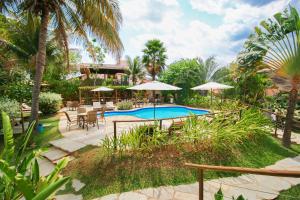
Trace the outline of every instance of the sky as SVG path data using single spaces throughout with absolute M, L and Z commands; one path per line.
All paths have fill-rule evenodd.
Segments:
M 124 47 L 123 59 L 127 54 L 131 57 L 142 56 L 142 50 L 147 40 L 155 38 L 161 40 L 166 45 L 168 58 L 167 65 L 182 58 L 189 58 L 200 57 L 204 59 L 210 56 L 215 56 L 219 64 L 223 66 L 233 61 L 238 53 L 242 48 L 244 42 L 254 28 L 260 21 L 268 18 L 287 7 L 289 3 L 300 6 L 299 0 L 202 0 L 120 0 L 120 6 L 123 17 L 123 22 L 120 34 Z M 83 62 L 92 62 L 87 54 L 82 52 Z M 115 60 L 108 54 L 104 63 L 115 63 Z

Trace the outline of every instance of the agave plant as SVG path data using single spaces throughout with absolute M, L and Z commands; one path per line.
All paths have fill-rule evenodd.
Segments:
M 2 112 L 2 120 L 4 132 L 4 148 L 0 155 L 0 199 L 9 200 L 25 199 L 40 200 L 44 200 L 50 198 L 58 189 L 69 181 L 70 177 L 62 177 L 60 174 L 61 170 L 69 163 L 67 158 L 60 161 L 52 172 L 46 177 L 40 176 L 39 165 L 37 159 L 39 151 L 33 151 L 29 153 L 25 151 L 27 146 L 35 124 L 35 121 L 30 124 L 24 137 L 21 145 L 19 148 L 14 144 L 13 133 L 9 117 L 6 113 Z

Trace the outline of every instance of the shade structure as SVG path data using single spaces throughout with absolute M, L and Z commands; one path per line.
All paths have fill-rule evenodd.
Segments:
M 177 90 L 181 90 L 181 88 L 171 85 L 157 81 L 153 81 L 149 82 L 138 85 L 129 88 L 127 89 L 134 90 L 138 90 L 155 91 L 164 91 Z M 155 102 L 156 104 L 155 100 L 153 105 L 154 107 L 154 120 L 155 118 Z
M 191 88 L 193 90 L 216 90 L 229 89 L 234 87 L 228 85 L 222 84 L 215 82 L 209 82 L 204 84 Z
M 112 91 L 113 91 L 113 89 L 103 86 L 96 88 L 90 91 L 97 92 L 99 92 L 98 95 L 99 101 L 100 103 L 100 92 L 107 92 Z
M 128 89 L 133 90 L 144 90 L 159 91 L 176 90 L 181 90 L 181 88 L 171 85 L 157 81 L 152 81 L 150 82 L 149 82 L 138 85 L 128 88 Z
M 102 86 L 97 88 L 96 88 L 90 91 L 96 92 L 107 91 L 113 91 L 113 89 L 106 87 Z
M 229 86 L 229 85 L 222 84 L 215 82 L 209 82 L 204 84 L 191 88 L 193 90 L 210 90 L 211 92 L 211 105 L 212 103 L 212 91 L 215 90 L 220 90 L 233 88 L 233 86 Z

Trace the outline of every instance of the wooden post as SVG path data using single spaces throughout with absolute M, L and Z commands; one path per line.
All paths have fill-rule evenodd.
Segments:
M 198 175 L 199 189 L 199 200 L 204 200 L 204 179 L 203 174 L 204 176 L 203 171 L 203 169 L 199 169 L 198 171 Z
M 79 103 L 80 105 L 82 100 L 81 99 L 81 90 L 79 88 Z
M 278 117 L 279 116 L 275 115 L 275 130 L 274 134 L 277 139 L 277 135 L 278 123 Z
M 22 106 L 22 101 L 20 104 L 20 110 L 21 118 L 22 132 L 24 135 L 25 131 L 24 122 L 24 118 Z
M 116 151 L 117 147 L 117 122 L 115 121 L 113 121 L 114 125 L 114 148 Z
M 161 131 L 162 129 L 162 120 L 159 121 L 159 127 Z
M 115 100 L 117 104 L 118 102 L 118 93 L 116 88 L 115 90 Z

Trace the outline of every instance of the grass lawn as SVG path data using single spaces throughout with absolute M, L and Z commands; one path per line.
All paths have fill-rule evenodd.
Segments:
M 57 115 L 53 115 L 55 116 L 45 116 L 41 117 L 40 122 L 41 123 L 45 125 L 45 130 L 43 133 L 39 133 L 35 132 L 32 134 L 32 143 L 34 143 L 36 148 L 49 146 L 49 141 L 61 138 L 62 137 L 59 131 L 58 126 L 59 120 L 59 116 Z M 22 139 L 22 134 L 19 134 L 15 135 L 15 142 L 17 143 L 22 142 L 21 137 Z M 1 135 L 0 138 L 0 152 L 3 148 L 3 135 Z
M 59 116 L 57 115 L 53 115 L 55 116 L 45 116 L 41 117 L 40 122 L 38 123 L 42 123 L 45 127 L 45 131 L 42 133 L 37 133 L 33 134 L 33 138 L 32 139 L 36 146 L 39 147 L 43 147 L 48 146 L 48 143 L 49 141 L 61 138 L 62 136 L 59 131 L 58 126 L 59 120 Z
M 183 149 L 176 150 L 172 149 L 158 149 L 151 153 L 143 152 L 135 154 L 124 155 L 121 157 L 108 157 L 101 148 L 87 148 L 79 153 L 79 158 L 71 162 L 67 167 L 64 173 L 80 180 L 87 184 L 85 188 L 79 193 L 83 193 L 84 199 L 90 199 L 108 194 L 128 191 L 142 188 L 153 187 L 157 187 L 163 185 L 176 185 L 190 183 L 197 181 L 196 171 L 189 169 L 184 166 L 184 162 L 189 162 L 210 164 L 235 166 L 254 167 L 258 168 L 270 165 L 283 158 L 297 156 L 300 152 L 300 146 L 293 145 L 292 149 L 287 149 L 281 146 L 280 142 L 270 136 L 266 135 L 258 141 L 245 143 L 240 146 L 240 151 L 230 159 L 221 157 L 217 159 L 209 157 L 206 153 L 199 150 L 192 149 L 187 151 Z M 215 172 L 205 172 L 205 178 L 210 179 L 225 176 L 233 176 L 238 174 Z M 67 186 L 66 192 L 70 192 Z
M 281 192 L 279 198 L 278 196 L 277 200 L 287 200 L 296 199 L 300 199 L 300 184 L 295 186 L 294 186 L 291 188 L 287 190 Z

